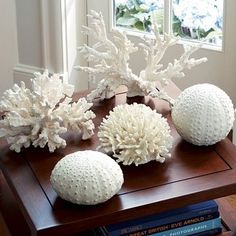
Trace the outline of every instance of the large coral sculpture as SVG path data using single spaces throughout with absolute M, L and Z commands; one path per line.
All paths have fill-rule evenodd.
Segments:
M 172 146 L 172 137 L 170 134 L 170 128 L 165 118 L 154 110 L 149 107 L 142 104 L 135 103 L 130 105 L 126 104 L 116 106 L 102 122 L 99 128 L 98 137 L 101 145 L 97 148 L 103 149 L 106 153 L 112 152 L 114 157 L 125 165 L 129 165 L 133 163 L 137 166 L 141 164 L 144 164 L 152 160 L 155 160 L 160 162 L 164 162 L 166 158 L 170 157 L 169 151 Z
M 86 67 L 82 66 L 76 66 L 75 68 L 82 71 L 90 73 L 94 76 L 97 74 L 102 74 L 103 78 L 98 84 L 96 89 L 89 94 L 88 98 L 91 102 L 95 97 L 108 98 L 115 94 L 117 88 L 121 85 L 125 85 L 128 89 L 127 96 L 150 95 L 167 101 L 172 104 L 172 100 L 164 90 L 164 88 L 171 79 L 184 77 L 186 75 L 183 72 L 184 69 L 189 69 L 207 60 L 206 58 L 196 59 L 190 57 L 200 46 L 184 46 L 184 52 L 179 59 L 174 60 L 174 63 L 169 63 L 164 70 L 163 66 L 160 62 L 168 48 L 176 44 L 178 39 L 169 34 L 164 34 L 163 37 L 159 35 L 158 27 L 154 25 L 154 38 L 148 37 L 144 37 L 139 45 L 144 51 L 146 62 L 146 68 L 143 69 L 138 76 L 133 73 L 129 65 L 130 54 L 136 52 L 138 49 L 127 37 L 125 33 L 116 29 L 112 29 L 112 40 L 108 39 L 106 30 L 102 14 L 91 10 L 91 14 L 87 16 L 91 19 L 91 27 L 84 27 L 84 32 L 93 38 L 97 42 L 91 47 L 86 45 L 79 47 L 79 52 L 86 58 L 88 62 L 92 62 L 90 66 Z M 157 88 L 157 81 L 160 83 L 159 88 Z
M 43 74 L 37 73 L 35 74 L 35 78 L 31 80 L 32 86 L 32 90 L 28 89 L 22 81 L 20 85 L 15 84 L 12 89 L 6 90 L 0 102 L 0 110 L 4 115 L 4 119 L 0 121 L 0 137 L 5 137 L 10 145 L 10 149 L 20 153 L 22 147 L 28 148 L 32 143 L 35 147 L 39 146 L 42 148 L 47 144 L 50 152 L 53 152 L 57 148 L 66 146 L 66 141 L 58 135 L 66 132 L 68 128 L 83 133 L 82 139 L 87 139 L 93 134 L 94 126 L 92 119 L 96 116 L 93 112 L 89 110 L 93 103 L 88 103 L 85 98 L 82 98 L 77 102 L 72 103 L 72 95 L 74 90 L 73 86 L 62 82 L 58 74 L 50 76 L 46 70 Z

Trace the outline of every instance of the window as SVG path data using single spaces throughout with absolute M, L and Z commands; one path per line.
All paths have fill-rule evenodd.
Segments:
M 130 30 L 142 31 L 149 32 L 151 31 L 151 25 L 154 23 L 159 24 L 161 33 L 163 31 L 164 15 L 164 0 L 148 0 L 144 1 L 140 0 L 115 0 L 115 22 L 116 26 L 121 27 L 125 27 Z
M 223 0 L 164 0 L 113 0 L 114 18 L 114 22 L 113 26 L 117 27 L 121 27 L 131 33 L 134 32 L 150 33 L 153 23 L 158 24 L 160 33 L 167 32 L 172 32 L 175 36 L 179 36 L 184 41 L 194 41 L 201 42 L 205 45 L 220 50 L 222 49 L 223 33 L 223 7 L 224 3 Z

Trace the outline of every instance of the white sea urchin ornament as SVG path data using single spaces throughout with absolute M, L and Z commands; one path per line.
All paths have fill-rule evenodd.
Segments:
M 166 157 L 170 157 L 169 151 L 172 146 L 172 137 L 170 134 L 170 128 L 165 118 L 154 110 L 149 107 L 142 104 L 137 104 L 135 103 L 130 105 L 127 104 L 116 106 L 102 122 L 99 128 L 98 136 L 100 143 L 99 148 L 103 149 L 106 153 L 112 152 L 114 157 L 118 159 L 117 161 L 121 162 L 125 165 L 129 165 L 133 163 L 137 166 L 140 164 L 144 164 L 152 160 L 155 160 L 160 162 L 164 162 Z
M 36 147 L 39 146 L 42 148 L 47 144 L 51 153 L 57 148 L 66 146 L 66 141 L 60 137 L 60 133 L 65 133 L 69 129 L 83 133 L 82 139 L 87 139 L 93 135 L 94 125 L 92 121 L 95 115 L 90 109 L 93 103 L 88 103 L 85 98 L 81 98 L 78 102 L 71 103 L 74 86 L 62 82 L 58 74 L 54 74 L 50 77 L 47 70 L 43 74 L 35 73 L 35 78 L 31 80 L 32 86 L 32 90 L 26 88 L 24 82 L 21 82 L 20 86 L 16 84 L 10 89 L 5 92 L 0 103 L 0 110 L 4 115 L 4 119 L 0 121 L 0 137 L 5 137 L 10 145 L 10 149 L 20 153 L 22 147 L 28 148 L 31 144 Z
M 228 95 L 224 91 L 217 87 L 211 84 L 199 84 L 190 87 L 184 90 L 177 98 L 172 109 L 172 116 L 173 122 L 179 134 L 187 141 L 193 144 L 201 146 L 202 145 L 212 145 L 218 142 L 226 137 L 232 128 L 234 120 L 234 110 L 233 105 Z
M 73 203 L 87 205 L 92 205 L 104 202 L 109 199 L 119 191 L 124 181 L 123 174 L 121 169 L 119 165 L 110 157 L 100 152 L 87 150 L 88 151 L 79 151 L 68 155 L 61 159 L 55 166 L 51 174 L 51 178 L 50 178 L 52 186 L 59 196 L 65 200 L 69 201 Z

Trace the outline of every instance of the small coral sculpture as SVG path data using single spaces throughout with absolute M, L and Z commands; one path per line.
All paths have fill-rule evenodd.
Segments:
M 181 78 L 185 76 L 183 72 L 184 69 L 189 69 L 207 60 L 206 58 L 196 59 L 190 58 L 191 54 L 197 50 L 199 46 L 192 47 L 185 45 L 184 48 L 184 52 L 179 59 L 174 60 L 174 63 L 169 63 L 164 70 L 163 66 L 160 62 L 168 48 L 176 44 L 178 40 L 171 35 L 167 34 L 160 36 L 156 25 L 154 28 L 154 38 L 144 37 L 139 45 L 144 51 L 146 62 L 146 68 L 143 69 L 138 76 L 133 73 L 129 65 L 130 54 L 136 52 L 138 49 L 127 37 L 125 33 L 115 29 L 112 30 L 112 37 L 113 41 L 108 39 L 106 30 L 102 14 L 92 11 L 90 15 L 87 16 L 91 18 L 91 27 L 84 27 L 84 32 L 93 38 L 96 42 L 92 47 L 85 45 L 79 48 L 79 52 L 84 55 L 88 62 L 92 62 L 90 67 L 78 66 L 74 68 L 87 72 L 94 76 L 97 74 L 103 75 L 103 79 L 98 83 L 97 88 L 88 95 L 88 98 L 91 102 L 95 97 L 109 98 L 115 94 L 117 88 L 121 85 L 125 85 L 128 89 L 127 96 L 130 97 L 141 95 L 150 95 L 167 101 L 172 104 L 172 100 L 164 90 L 164 88 L 172 78 Z M 159 82 L 161 88 L 157 88 L 157 82 Z
M 129 165 L 133 163 L 137 166 L 141 164 L 144 164 L 152 160 L 155 160 L 160 162 L 164 162 L 166 158 L 170 157 L 169 151 L 172 146 L 172 137 L 170 134 L 170 128 L 167 122 L 167 120 L 154 110 L 149 107 L 142 104 L 137 104 L 136 103 L 129 105 L 127 104 L 118 106 L 113 109 L 106 118 L 104 118 L 99 128 L 98 136 L 99 138 L 100 144 L 99 148 L 103 149 L 106 153 L 112 152 L 114 157 L 125 165 Z
M 218 142 L 226 137 L 233 126 L 234 118 L 234 110 L 233 105 L 228 95 L 224 91 L 217 87 L 211 84 L 199 84 L 190 87 L 184 90 L 177 98 L 172 109 L 172 116 L 173 122 L 179 134 L 187 141 L 193 144 L 201 146 L 202 145 L 212 145 Z
M 68 155 L 61 159 L 56 165 L 53 170 L 51 174 L 51 182 L 52 186 L 59 196 L 63 199 L 71 202 L 77 204 L 88 205 L 92 205 L 104 202 L 106 201 L 116 194 L 120 189 L 124 181 L 123 173 L 119 165 L 110 157 L 105 154 L 95 151 L 86 150 L 88 151 L 79 151 Z
M 37 73 L 35 74 L 35 78 L 31 80 L 32 86 L 32 90 L 26 88 L 24 82 L 21 82 L 20 87 L 16 84 L 10 89 L 5 92 L 0 103 L 0 112 L 4 112 L 4 119 L 0 121 L 0 137 L 5 137 L 10 145 L 10 149 L 20 153 L 22 147 L 28 148 L 32 143 L 35 147 L 39 146 L 42 148 L 47 144 L 51 153 L 57 148 L 66 146 L 66 141 L 59 136 L 60 134 L 64 133 L 69 129 L 83 133 L 82 139 L 88 139 L 93 133 L 94 125 L 91 119 L 95 118 L 95 114 L 89 110 L 93 103 L 88 103 L 85 98 L 81 98 L 78 102 L 71 103 L 74 87 L 71 85 L 63 83 L 57 74 L 50 76 L 46 70 L 43 74 Z

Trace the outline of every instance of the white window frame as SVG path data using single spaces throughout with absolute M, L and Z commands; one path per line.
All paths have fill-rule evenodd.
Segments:
M 75 85 L 75 90 L 82 90 L 88 88 L 87 75 L 80 75 L 80 81 L 76 80 L 75 76 L 71 76 L 71 71 L 75 69 L 73 69 L 73 59 L 76 57 L 78 44 L 77 40 L 80 40 L 80 43 L 87 43 L 87 37 L 81 35 L 79 39 L 77 31 L 81 30 L 81 25 L 85 25 L 87 17 L 86 18 L 87 10 L 87 0 L 80 0 L 80 4 L 81 6 L 80 10 L 81 14 L 78 14 L 77 4 L 77 0 L 70 0 L 69 2 L 66 0 L 41 0 L 41 20 L 43 60 L 44 67 L 49 69 L 49 71 L 53 71 L 57 73 L 61 74 L 64 81 Z M 86 64 L 82 58 L 81 58 L 80 62 Z M 77 14 L 81 15 L 80 19 L 77 18 Z

